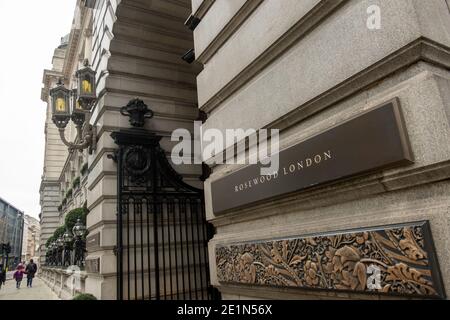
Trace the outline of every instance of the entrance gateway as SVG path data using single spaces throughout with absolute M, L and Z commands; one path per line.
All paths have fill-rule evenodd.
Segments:
M 176 300 L 183 299 L 208 300 L 217 299 L 218 295 L 210 284 L 207 244 L 212 234 L 205 218 L 204 200 L 203 191 L 184 183 L 181 176 L 172 168 L 160 143 L 161 137 L 143 129 L 145 118 L 152 118 L 152 113 L 141 100 L 134 99 L 120 113 L 130 117 L 130 122 L 134 128 L 113 133 L 112 137 L 119 147 L 112 158 L 117 162 L 118 177 L 117 238 L 117 299 L 122 300 L 140 299 L 159 300 Z

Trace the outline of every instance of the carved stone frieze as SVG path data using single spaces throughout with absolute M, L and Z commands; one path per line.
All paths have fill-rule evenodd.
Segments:
M 237 244 L 216 247 L 217 276 L 220 283 L 227 283 L 284 287 L 295 287 L 305 289 L 341 290 L 362 293 L 377 293 L 436 298 L 444 296 L 440 274 L 435 255 L 430 229 L 428 222 L 414 223 L 377 228 L 353 230 L 345 232 L 260 242 Z

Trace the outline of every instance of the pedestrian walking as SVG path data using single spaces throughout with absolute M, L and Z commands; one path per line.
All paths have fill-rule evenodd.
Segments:
M 0 290 L 1 288 L 4 283 L 6 279 L 6 270 L 3 269 L 3 264 L 0 264 Z
M 30 259 L 30 261 L 25 270 L 25 272 L 27 276 L 27 287 L 31 288 L 33 279 L 37 271 L 37 265 L 34 263 L 33 259 Z
M 14 271 L 13 277 L 16 281 L 16 288 L 19 289 L 20 289 L 20 286 L 23 279 L 24 269 L 23 265 L 20 263 L 17 267 L 15 273 Z

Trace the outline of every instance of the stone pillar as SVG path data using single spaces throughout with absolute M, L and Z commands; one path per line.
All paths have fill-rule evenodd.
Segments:
M 169 2 L 160 0 L 135 2 L 124 0 L 119 3 L 115 1 L 104 1 L 96 10 L 94 16 L 93 52 L 98 53 L 93 55 L 92 65 L 97 65 L 98 91 L 101 95 L 93 111 L 92 124 L 97 125 L 99 141 L 96 152 L 89 156 L 88 197 L 88 207 L 90 212 L 87 218 L 87 225 L 92 243 L 88 245 L 86 291 L 102 299 L 116 299 L 116 257 L 113 250 L 116 244 L 117 167 L 109 157 L 117 148 L 110 135 L 114 131 L 130 127 L 128 119 L 120 114 L 120 108 L 126 105 L 131 99 L 139 97 L 155 112 L 155 116 L 145 128 L 163 136 L 162 145 L 168 152 L 173 144 L 170 140 L 171 131 L 177 128 L 186 128 L 193 132 L 193 121 L 197 119 L 195 78 L 199 66 L 185 64 L 180 57 L 193 46 L 192 34 L 183 24 L 189 13 L 189 1 Z M 201 174 L 201 166 L 177 168 L 186 177 L 185 181 L 198 187 L 203 184 L 197 179 Z M 152 21 L 158 28 L 151 27 L 147 21 Z
M 57 208 L 58 208 L 60 201 L 60 188 L 58 182 L 51 182 L 43 181 L 41 185 L 41 215 L 40 220 L 41 226 L 40 249 L 40 263 L 41 265 L 45 264 L 45 259 L 46 249 L 45 245 L 49 237 L 53 235 L 54 230 L 60 225 L 60 214 Z

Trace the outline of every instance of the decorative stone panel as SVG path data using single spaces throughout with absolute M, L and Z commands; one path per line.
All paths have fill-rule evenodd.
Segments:
M 398 295 L 415 297 L 444 298 L 444 292 L 429 225 L 426 221 L 413 223 L 332 233 L 229 245 L 216 247 L 216 256 L 218 279 L 220 283 L 228 283 L 263 286 L 290 287 L 309 289 L 336 290 L 353 292 Z

